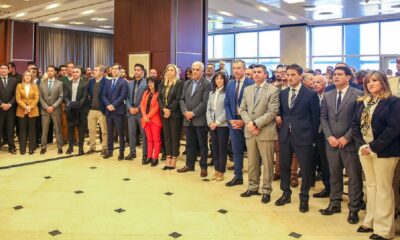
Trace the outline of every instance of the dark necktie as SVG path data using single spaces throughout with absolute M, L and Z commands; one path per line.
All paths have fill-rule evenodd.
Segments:
M 341 102 L 342 98 L 341 100 L 342 96 L 341 98 L 342 91 L 338 91 L 339 96 L 338 94 L 338 96 L 336 108 L 337 107 L 336 111 L 337 110 L 338 112 Z
M 255 91 L 254 100 L 254 104 L 255 104 L 259 94 L 260 86 L 255 86 Z
M 238 103 L 239 93 L 240 81 L 236 81 L 236 85 L 235 96 L 235 111 L 236 115 L 239 115 L 238 110 Z
M 293 107 L 296 96 L 296 89 L 292 88 L 291 91 L 292 89 L 292 95 L 290 100 L 290 104 L 289 107 L 292 108 Z
M 112 91 L 114 91 L 116 80 L 117 79 L 112 79 Z
M 7 86 L 7 82 L 6 78 L 2 78 L 2 81 L 5 89 Z

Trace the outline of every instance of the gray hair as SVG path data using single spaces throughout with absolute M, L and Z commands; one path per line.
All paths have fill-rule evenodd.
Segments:
M 199 66 L 201 71 L 204 72 L 204 64 L 200 61 L 196 61 L 192 63 L 192 69 L 193 67 L 194 66 L 196 65 Z

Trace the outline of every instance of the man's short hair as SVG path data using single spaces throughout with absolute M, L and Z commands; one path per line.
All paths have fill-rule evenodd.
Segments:
M 258 68 L 262 68 L 264 72 L 264 73 L 268 74 L 268 72 L 266 66 L 262 64 L 253 64 L 253 68 L 251 69 Z
M 137 63 L 134 65 L 134 68 L 138 67 L 143 71 L 145 71 L 145 68 L 143 64 Z
M 100 72 L 104 72 L 105 70 L 105 66 L 101 64 L 99 64 L 94 67 L 98 67 L 100 71 Z
M 59 68 L 60 71 L 61 69 L 61 68 L 65 67 L 66 69 L 67 66 L 63 64 L 64 65 L 60 65 Z
M 53 68 L 54 71 L 57 72 L 57 70 L 55 66 L 54 65 L 50 65 L 47 67 L 47 71 L 49 68 Z
M 16 68 L 16 66 L 14 62 L 8 62 L 8 67 Z
M 233 64 L 238 63 L 242 63 L 244 68 L 246 68 L 246 64 L 244 60 L 238 59 L 234 61 L 233 60 Z
M 346 76 L 350 76 L 353 77 L 353 74 L 350 68 L 349 67 L 339 66 L 340 67 L 336 67 L 333 72 L 337 71 L 335 70 L 340 70 L 344 71 L 344 72 Z
M 8 68 L 8 65 L 5 63 L 0 63 L 0 67 L 3 67 L 4 66 Z
M 298 75 L 299 75 L 303 74 L 303 70 L 302 67 L 301 67 L 297 64 L 290 64 L 292 65 L 288 65 L 286 68 L 286 71 L 290 69 L 297 71 Z

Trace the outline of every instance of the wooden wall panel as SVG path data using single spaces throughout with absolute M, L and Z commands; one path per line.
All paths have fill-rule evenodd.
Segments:
M 0 63 L 7 63 L 10 59 L 11 35 L 11 31 L 12 29 L 10 20 L 0 20 Z
M 35 59 L 34 55 L 35 49 L 35 23 L 29 22 L 23 22 L 13 21 L 13 51 L 12 60 L 16 65 L 18 72 L 23 72 L 26 68 L 26 63 L 30 61 L 34 61 Z

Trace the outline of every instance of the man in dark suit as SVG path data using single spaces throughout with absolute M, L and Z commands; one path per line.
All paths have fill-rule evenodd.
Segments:
M 18 73 L 17 74 L 16 67 L 16 66 L 14 62 L 9 62 L 8 65 L 8 76 L 11 77 L 15 78 L 16 79 L 18 83 L 22 83 L 22 75 Z
M 281 171 L 281 182 L 280 186 L 283 194 L 275 203 L 278 207 L 291 202 L 291 196 L 290 181 L 292 158 L 293 152 L 297 155 L 302 173 L 302 183 L 300 191 L 300 203 L 299 210 L 304 213 L 309 211 L 308 201 L 309 199 L 309 190 L 312 182 L 313 160 L 313 145 L 318 131 L 319 123 L 319 114 L 320 112 L 318 96 L 315 92 L 301 85 L 303 70 L 297 63 L 287 66 L 286 70 L 289 86 L 290 87 L 280 92 L 280 116 L 282 121 L 279 133 L 280 149 Z
M 87 126 L 87 120 L 88 108 L 87 104 L 88 92 L 88 82 L 81 78 L 81 69 L 78 67 L 73 67 L 72 81 L 65 84 L 64 93 L 64 101 L 66 106 L 65 111 L 67 113 L 68 125 L 68 129 L 69 147 L 66 153 L 71 155 L 73 151 L 74 141 L 74 130 L 76 126 L 78 130 L 78 141 L 79 151 L 78 155 L 83 155 L 84 153 L 83 147 L 84 141 L 84 136 L 86 132 Z
M 241 117 L 239 111 L 240 106 L 244 90 L 248 86 L 254 84 L 254 81 L 245 77 L 245 62 L 242 60 L 236 60 L 233 64 L 233 74 L 235 79 L 228 82 L 226 89 L 224 106 L 225 106 L 226 117 L 228 122 L 229 131 L 229 135 L 232 143 L 233 157 L 234 161 L 234 172 L 235 176 L 232 180 L 226 183 L 227 187 L 243 184 L 243 162 L 245 146 L 244 127 L 244 122 Z
M 123 160 L 124 158 L 125 143 L 124 130 L 123 128 L 124 124 L 125 106 L 124 101 L 127 95 L 127 81 L 120 77 L 121 66 L 116 63 L 111 67 L 112 79 L 107 81 L 106 82 L 105 90 L 103 92 L 103 101 L 106 108 L 106 120 L 107 124 L 108 140 L 108 152 L 102 158 L 107 159 L 113 156 L 114 144 L 114 129 L 115 127 L 118 133 L 120 146 L 118 160 Z
M 321 105 L 321 124 L 326 140 L 327 138 L 326 150 L 327 158 L 329 163 L 331 191 L 330 196 L 330 203 L 327 209 L 320 209 L 321 215 L 330 215 L 341 212 L 341 202 L 343 191 L 343 165 L 349 178 L 349 215 L 347 221 L 353 225 L 359 222 L 358 213 L 363 195 L 362 190 L 362 169 L 357 150 L 352 134 L 351 123 L 354 113 L 356 109 L 357 99 L 363 92 L 348 85 L 352 75 L 351 69 L 344 67 L 336 67 L 334 71 L 333 79 L 336 89 L 325 94 L 324 98 Z
M 181 110 L 184 116 L 184 126 L 186 126 L 186 166 L 178 170 L 178 172 L 183 173 L 183 172 L 194 171 L 196 158 L 197 158 L 196 149 L 199 149 L 200 153 L 200 157 L 201 177 L 207 177 L 207 157 L 208 153 L 207 138 L 207 127 L 206 114 L 207 102 L 209 97 L 209 93 L 211 89 L 210 83 L 203 77 L 204 69 L 204 64 L 201 62 L 194 62 L 192 65 L 192 79 L 185 82 L 180 102 Z
M 3 131 L 5 128 L 8 146 L 8 151 L 13 154 L 16 154 L 16 149 L 14 141 L 14 133 L 16 109 L 16 101 L 15 97 L 16 89 L 18 83 L 16 79 L 8 76 L 8 68 L 7 64 L 0 64 L 0 81 L 1 79 L 0 86 L 0 137 L 3 137 Z

